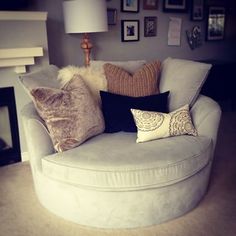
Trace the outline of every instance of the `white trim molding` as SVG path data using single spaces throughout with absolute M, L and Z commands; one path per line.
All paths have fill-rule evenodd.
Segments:
M 41 47 L 34 47 L 32 48 L 14 48 L 4 49 L 0 49 L 0 68 L 3 67 L 14 67 L 14 70 L 17 74 L 26 72 L 26 65 L 33 65 L 35 64 L 35 60 L 34 57 L 39 57 L 43 56 L 43 48 Z
M 27 152 L 21 152 L 21 160 L 22 162 L 27 161 L 29 161 L 29 153 Z
M 11 20 L 22 21 L 20 20 L 29 21 L 46 21 L 47 19 L 47 12 L 31 11 L 0 11 L 0 20 L 4 20 L 8 21 Z

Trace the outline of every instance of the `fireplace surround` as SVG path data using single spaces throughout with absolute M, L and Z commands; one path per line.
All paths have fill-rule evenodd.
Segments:
M 17 116 L 15 98 L 14 88 L 12 87 L 5 87 L 0 89 L 0 144 L 0 166 L 9 164 L 22 161 L 21 160 L 21 152 L 20 147 L 19 134 Z

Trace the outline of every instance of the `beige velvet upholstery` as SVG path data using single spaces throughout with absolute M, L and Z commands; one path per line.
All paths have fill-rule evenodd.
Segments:
M 60 86 L 59 82 L 57 80 L 57 76 L 59 68 L 57 66 L 53 65 L 49 65 L 32 72 L 25 74 L 19 76 L 19 78 L 22 83 L 27 90 L 30 91 L 35 88 L 40 87 L 44 87 L 59 88 Z
M 182 136 L 139 144 L 135 144 L 136 134 L 132 133 L 118 132 L 120 133 L 108 134 L 105 133 L 87 141 L 84 145 L 81 145 L 79 149 L 72 149 L 62 154 L 58 153 L 42 158 L 42 171 L 47 177 L 73 185 L 80 185 L 81 187 L 106 191 L 128 191 L 133 190 L 148 189 L 156 187 L 164 187 L 178 182 L 187 178 L 200 170 L 210 162 L 210 155 L 212 147 L 212 143 L 210 139 L 205 137 Z M 108 153 L 106 147 L 113 146 L 112 151 Z M 136 153 L 132 155 L 134 149 Z M 125 146 L 129 143 L 129 147 Z M 122 152 L 125 148 L 126 152 Z
M 86 141 L 80 146 L 62 153 L 55 153 L 48 134 L 45 129 L 32 104 L 26 105 L 21 113 L 24 124 L 30 159 L 36 192 L 39 199 L 43 206 L 57 215 L 82 225 L 104 228 L 133 228 L 147 226 L 167 221 L 182 215 L 194 208 L 206 193 L 213 159 L 214 149 L 217 139 L 217 133 L 221 112 L 219 105 L 211 99 L 200 95 L 194 104 L 191 110 L 192 119 L 199 136 L 184 136 L 172 137 L 161 140 L 156 140 L 139 144 L 135 143 L 135 134 L 126 133 L 102 134 Z
M 60 88 L 60 84 L 58 80 L 57 81 L 57 77 L 59 69 L 57 66 L 53 65 L 46 65 L 48 66 L 44 66 L 44 67 L 32 72 L 24 74 L 19 76 L 19 81 L 25 90 L 27 94 L 31 97 L 31 90 L 39 87 Z
M 136 143 L 136 133 L 129 133 L 119 132 L 111 134 L 103 133 L 84 141 L 81 145 L 60 153 L 55 152 L 54 145 L 44 122 L 37 112 L 33 103 L 28 104 L 22 109 L 21 114 L 27 143 L 35 190 L 39 200 L 44 207 L 58 216 L 82 225 L 110 229 L 144 227 L 165 222 L 180 216 L 195 208 L 207 192 L 212 163 L 214 159 L 214 152 L 217 139 L 217 133 L 221 115 L 221 111 L 219 105 L 211 99 L 201 95 L 197 95 L 199 87 L 194 85 L 187 91 L 187 95 L 182 97 L 182 86 L 179 90 L 177 81 L 172 81 L 173 77 L 166 81 L 162 80 L 168 74 L 162 73 L 161 89 L 169 90 L 174 93 L 170 101 L 174 101 L 172 108 L 179 105 L 183 102 L 191 103 L 190 115 L 198 136 L 183 135 L 154 140 L 142 143 Z M 130 69 L 136 71 L 143 62 L 132 62 Z M 193 87 L 194 94 L 190 92 Z M 191 84 L 191 80 L 186 81 Z
M 177 109 L 186 104 L 192 106 L 196 100 L 200 92 L 201 88 L 204 83 L 211 68 L 211 64 L 202 63 L 190 60 L 186 60 L 174 58 L 166 58 L 162 63 L 161 75 L 160 86 L 160 92 L 170 91 L 169 102 L 169 110 L 172 111 Z

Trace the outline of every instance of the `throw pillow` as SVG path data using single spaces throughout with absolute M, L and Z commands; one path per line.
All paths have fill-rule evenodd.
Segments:
M 105 132 L 110 133 L 122 131 L 131 132 L 136 132 L 137 130 L 136 126 L 133 119 L 130 109 L 133 108 L 152 111 L 168 112 L 167 101 L 168 103 L 168 97 L 169 91 L 161 94 L 142 97 L 133 97 L 125 96 L 114 94 L 107 92 L 101 91 L 102 108 L 105 122 Z
M 97 69 L 90 67 L 78 67 L 70 65 L 63 68 L 59 70 L 58 75 L 58 79 L 60 82 L 62 86 L 63 86 L 71 80 L 75 74 L 79 74 L 83 79 L 83 80 L 87 86 L 90 90 L 93 97 L 98 104 L 101 105 L 101 100 L 99 91 L 102 90 L 107 90 L 107 81 L 105 77 L 105 75 L 102 70 Z
M 104 70 L 103 68 L 104 64 L 108 64 L 106 63 L 112 64 L 118 66 L 122 68 L 128 72 L 132 74 L 146 63 L 146 61 L 144 60 L 139 60 L 121 61 L 109 61 L 95 60 L 91 60 L 90 62 L 90 66 L 91 68 L 99 70 L 103 72 L 104 74 Z
M 139 69 L 132 75 L 123 69 L 117 66 L 108 63 L 104 65 L 104 70 L 106 77 L 108 85 L 108 91 L 112 93 L 129 96 L 137 97 L 142 96 L 146 96 L 155 94 L 159 93 L 159 76 L 161 67 L 161 63 L 158 61 L 153 61 L 155 62 L 148 63 L 143 66 Z
M 19 76 L 20 81 L 22 84 L 27 93 L 31 96 L 30 92 L 31 92 L 32 89 L 40 87 L 60 88 L 60 84 L 57 80 L 57 76 L 59 68 L 57 66 L 53 65 L 49 65 L 43 67 L 38 70 L 28 73 Z
M 31 92 L 34 99 L 34 103 L 39 114 L 44 121 L 48 129 L 56 151 L 61 152 L 75 147 L 79 145 L 89 138 L 103 132 L 104 130 L 104 120 L 100 109 L 93 99 L 87 87 L 79 75 L 75 75 L 62 89 L 56 89 L 43 87 L 34 89 Z
M 190 104 L 190 108 L 193 105 L 200 92 L 202 86 L 206 79 L 210 69 L 212 65 L 208 64 L 202 63 L 189 60 L 176 59 L 172 58 L 167 58 L 162 64 L 161 76 L 160 81 L 160 92 L 166 91 L 170 91 L 169 104 L 169 110 L 172 111 L 177 109 L 181 107 L 186 104 Z
M 189 105 L 186 105 L 168 114 L 166 113 L 155 112 L 133 109 L 131 109 L 134 119 L 138 129 L 136 142 L 138 143 L 157 139 L 162 138 L 187 134 L 197 136 L 197 130 L 194 128 L 189 111 Z

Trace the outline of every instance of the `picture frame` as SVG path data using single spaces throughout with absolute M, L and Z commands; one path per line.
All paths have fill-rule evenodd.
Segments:
M 146 10 L 157 10 L 158 8 L 158 0 L 143 0 L 143 9 Z
M 123 12 L 138 13 L 139 11 L 139 4 L 140 0 L 121 0 L 121 12 Z
M 226 8 L 222 6 L 209 6 L 208 8 L 207 21 L 206 40 L 207 41 L 213 41 L 222 40 L 224 39 L 225 31 L 226 12 Z
M 186 30 L 186 34 L 188 43 L 191 49 L 193 50 L 201 46 L 202 45 L 201 28 L 199 25 L 195 25 L 191 30 Z
M 108 25 L 116 25 L 117 21 L 117 9 L 113 8 L 107 8 L 107 15 Z
M 166 12 L 182 13 L 187 12 L 188 8 L 188 4 L 187 6 L 188 0 L 164 0 L 163 3 L 163 11 Z
M 204 0 L 192 0 L 191 5 L 191 18 L 189 18 L 193 21 L 202 21 L 204 18 Z
M 139 20 L 121 20 L 121 40 L 122 42 L 126 42 L 139 41 Z
M 157 34 L 157 17 L 153 16 L 149 16 L 151 17 L 144 17 L 144 37 L 155 37 Z

